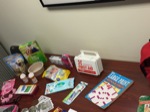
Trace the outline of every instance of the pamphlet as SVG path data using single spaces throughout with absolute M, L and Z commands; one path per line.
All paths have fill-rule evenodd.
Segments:
M 111 103 L 112 105 L 112 102 L 116 100 L 124 91 L 125 93 L 125 90 L 133 84 L 133 80 L 130 79 L 115 72 L 112 72 L 104 79 L 85 96 L 87 99 L 96 105 L 102 108 L 103 109 L 107 108 Z

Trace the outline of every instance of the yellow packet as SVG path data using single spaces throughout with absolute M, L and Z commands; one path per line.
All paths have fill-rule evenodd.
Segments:
M 68 78 L 70 74 L 70 70 L 60 68 L 54 65 L 52 65 L 48 67 L 44 72 L 42 76 L 44 79 L 44 77 L 50 79 L 54 81 L 58 81 L 67 79 Z

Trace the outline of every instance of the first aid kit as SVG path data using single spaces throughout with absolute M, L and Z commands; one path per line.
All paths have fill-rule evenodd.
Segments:
M 76 68 L 78 72 L 84 73 L 96 76 L 100 75 L 103 70 L 103 68 L 100 56 L 99 56 L 98 52 L 94 51 L 82 50 L 79 52 L 81 52 L 77 57 L 76 55 L 74 59 L 76 67 Z

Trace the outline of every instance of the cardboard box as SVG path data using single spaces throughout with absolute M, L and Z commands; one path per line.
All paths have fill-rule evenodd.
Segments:
M 19 46 L 19 49 L 25 58 L 28 62 L 29 64 L 33 64 L 35 62 L 39 61 L 46 62 L 47 60 L 47 59 L 45 55 L 36 41 L 30 41 L 32 42 L 28 42 Z
M 22 55 L 18 53 L 14 53 L 16 54 L 12 54 L 3 58 L 4 62 L 8 65 L 8 68 L 9 66 L 11 70 L 12 69 L 16 74 L 18 76 L 22 73 L 26 73 L 26 66 L 24 62 L 24 59 Z

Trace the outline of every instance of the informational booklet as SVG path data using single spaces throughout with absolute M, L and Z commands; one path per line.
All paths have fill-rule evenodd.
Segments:
M 120 75 L 120 74 L 115 72 L 111 72 L 108 76 L 105 77 L 107 78 L 105 78 L 85 96 L 87 99 L 96 105 L 102 108 L 103 109 L 107 108 L 107 107 L 121 95 L 122 95 L 123 91 L 124 93 L 126 89 L 132 85 L 134 81 L 124 76 Z
M 42 95 L 41 95 L 38 100 L 38 104 L 36 106 L 40 111 L 37 112 L 50 112 L 50 109 L 51 111 L 54 107 L 54 105 L 50 97 L 49 97 Z
M 29 85 L 20 85 L 16 91 L 15 94 L 24 94 L 25 95 L 26 94 L 30 94 L 28 95 L 35 93 L 33 92 L 37 89 L 37 85 L 33 84 Z

